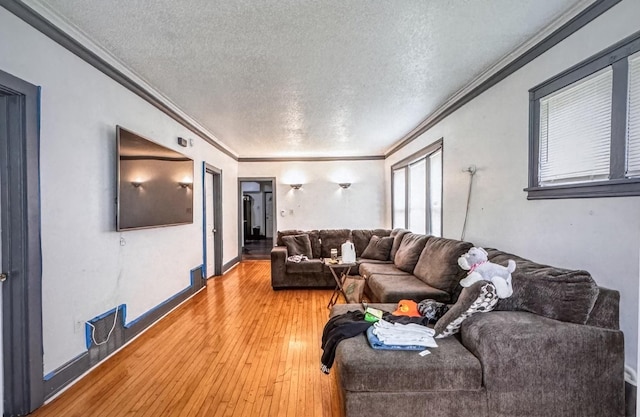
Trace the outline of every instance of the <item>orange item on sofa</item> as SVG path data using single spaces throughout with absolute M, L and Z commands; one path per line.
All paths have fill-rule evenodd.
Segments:
M 397 309 L 391 314 L 401 316 L 418 317 L 422 317 L 418 311 L 417 304 L 414 300 L 399 300 Z

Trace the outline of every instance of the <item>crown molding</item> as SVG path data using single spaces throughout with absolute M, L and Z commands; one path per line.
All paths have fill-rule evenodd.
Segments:
M 523 67 L 577 31 L 623 0 L 582 0 L 534 37 L 519 46 L 477 77 L 471 82 L 457 92 L 441 106 L 433 112 L 417 126 L 392 146 L 385 154 L 386 159 L 412 142 L 428 130 L 469 102 Z
M 361 161 L 384 160 L 387 158 L 383 155 L 378 155 L 374 156 L 347 156 L 325 157 L 242 157 L 238 158 L 238 162 L 322 162 L 345 161 Z
M 191 117 L 181 110 L 178 106 L 134 72 L 129 69 L 120 61 L 110 53 L 94 42 L 85 34 L 49 8 L 46 3 L 36 0 L 21 1 L 17 0 L 0 0 L 0 5 L 54 41 L 148 102 L 205 141 L 231 158 L 238 160 L 237 154 L 221 142 L 210 132 Z

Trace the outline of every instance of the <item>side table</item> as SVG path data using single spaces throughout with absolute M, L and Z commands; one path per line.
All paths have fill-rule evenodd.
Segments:
M 327 308 L 331 308 L 338 300 L 341 293 L 346 301 L 346 296 L 344 292 L 343 286 L 346 276 L 348 276 L 352 267 L 356 266 L 356 263 L 342 263 L 341 259 L 336 263 L 331 263 L 329 259 L 325 258 L 324 262 L 329 268 L 336 282 L 336 286 L 327 306 Z M 337 275 L 340 273 L 340 276 Z

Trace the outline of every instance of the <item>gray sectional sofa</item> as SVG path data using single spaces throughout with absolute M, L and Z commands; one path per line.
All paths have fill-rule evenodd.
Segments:
M 323 262 L 323 258 L 329 258 L 331 248 L 339 248 L 347 239 L 354 243 L 357 265 L 350 270 L 350 274 L 358 274 L 364 277 L 366 282 L 364 292 L 368 301 L 382 303 L 397 302 L 402 299 L 413 299 L 417 301 L 428 298 L 443 302 L 454 302 L 461 289 L 458 283 L 466 273 L 457 266 L 457 258 L 468 251 L 472 243 L 417 234 L 404 229 L 380 229 L 358 230 L 336 229 L 307 231 L 291 230 L 278 232 L 276 245 L 271 252 L 271 284 L 274 289 L 297 288 L 333 288 L 336 284 L 328 266 Z M 297 263 L 288 260 L 290 251 L 285 241 L 290 237 L 306 235 L 310 241 L 311 253 L 309 260 Z M 386 255 L 371 259 L 362 256 L 371 242 L 373 236 L 392 239 L 392 243 Z
M 542 265 L 495 249 L 487 249 L 490 261 L 503 265 L 513 258 L 517 266 L 512 278 L 514 292 L 511 297 L 499 300 L 494 311 L 473 315 L 463 321 L 458 334 L 437 340 L 439 346 L 423 357 L 413 351 L 371 350 L 364 334 L 340 342 L 336 350 L 332 372 L 336 372 L 346 417 L 382 416 L 459 417 L 574 416 L 579 417 L 624 416 L 624 337 L 619 328 L 619 292 L 598 286 L 588 272 Z M 281 240 L 272 252 L 272 285 L 276 288 L 335 286 L 334 280 L 319 258 L 347 236 L 354 242 L 358 258 L 358 273 L 366 278 L 365 295 L 374 307 L 393 312 L 401 299 L 421 300 L 429 298 L 455 304 L 462 290 L 458 282 L 466 275 L 457 264 L 457 258 L 471 247 L 472 243 L 415 234 L 397 229 L 358 231 L 314 231 L 318 236 L 313 259 L 308 263 L 287 265 L 287 250 Z M 374 235 L 393 237 L 393 242 L 388 259 L 371 261 L 361 256 Z M 340 304 L 332 307 L 331 316 L 362 308 L 359 304 Z M 287 231 L 292 235 L 299 235 L 301 231 Z

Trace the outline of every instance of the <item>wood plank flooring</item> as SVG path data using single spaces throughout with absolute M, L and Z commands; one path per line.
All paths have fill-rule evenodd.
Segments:
M 323 327 L 328 317 L 326 306 L 331 290 L 287 290 L 274 292 L 270 286 L 270 261 L 244 261 L 225 275 L 208 281 L 207 287 L 53 401 L 32 413 L 33 417 L 86 416 L 148 416 L 287 416 L 342 417 L 334 372 L 326 376 L 320 370 L 320 340 Z

